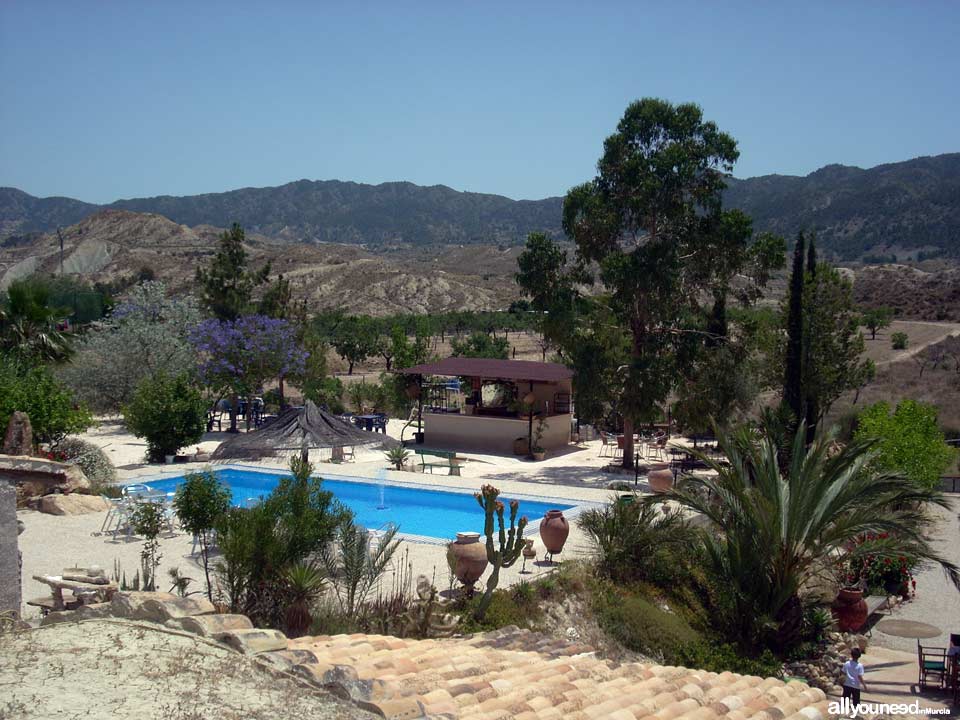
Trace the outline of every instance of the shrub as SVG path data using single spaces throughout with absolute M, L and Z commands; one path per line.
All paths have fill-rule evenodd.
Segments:
M 908 346 L 908 335 L 904 332 L 896 332 L 891 334 L 891 344 L 893 349 L 900 350 L 906 349 Z
M 148 446 L 148 459 L 153 462 L 160 462 L 168 455 L 174 455 L 184 446 L 200 440 L 206 428 L 206 402 L 198 389 L 192 385 L 185 374 L 173 377 L 161 373 L 147 378 L 137 387 L 132 400 L 123 410 L 126 425 L 135 435 L 146 439 Z
M 162 557 L 159 551 L 159 536 L 166 521 L 164 508 L 161 504 L 149 502 L 140 502 L 135 507 L 131 515 L 131 525 L 135 533 L 144 538 L 144 543 L 141 553 L 141 567 L 143 575 L 143 590 L 148 591 L 156 591 L 156 572 Z
M 310 400 L 319 406 L 324 406 L 331 412 L 337 414 L 344 412 L 345 408 L 343 401 L 344 389 L 342 381 L 335 377 L 323 377 L 318 379 L 312 378 L 304 381 L 302 391 L 304 398 Z
M 627 648 L 658 659 L 667 664 L 675 664 L 679 662 L 682 646 L 692 645 L 700 641 L 697 633 L 680 617 L 660 609 L 649 600 L 636 594 L 601 585 L 597 590 L 594 599 L 594 606 L 600 626 L 610 635 Z
M 337 502 L 332 493 L 323 489 L 321 479 L 312 476 L 313 465 L 294 457 L 291 461 L 292 477 L 284 478 L 264 501 L 251 508 L 231 508 L 216 524 L 221 560 L 216 564 L 215 570 L 220 589 L 228 598 L 232 611 L 249 615 L 256 624 L 277 628 L 285 627 L 287 608 L 291 601 L 283 576 L 291 568 L 317 554 L 334 539 L 337 530 L 351 519 L 351 513 Z
M 921 486 L 932 489 L 938 487 L 941 475 L 954 460 L 957 451 L 946 444 L 944 434 L 937 424 L 937 407 L 910 400 L 901 401 L 892 413 L 888 404 L 881 402 L 867 408 L 859 415 L 856 439 L 866 441 L 877 439 L 879 453 L 873 464 L 875 471 L 889 471 L 902 473 Z
M 633 501 L 615 500 L 605 507 L 584 511 L 577 523 L 587 534 L 598 553 L 598 568 L 603 575 L 612 579 L 628 581 L 662 579 L 678 567 L 678 562 L 671 554 L 671 550 L 677 550 L 681 553 L 695 541 L 694 532 L 687 521 L 676 511 L 662 512 L 659 506 L 643 503 L 637 498 Z
M 85 408 L 77 403 L 72 393 L 43 366 L 26 367 L 7 357 L 0 356 L 0 432 L 5 432 L 11 415 L 18 410 L 27 413 L 30 419 L 35 447 L 45 443 L 58 444 L 68 435 L 82 432 L 93 424 L 93 418 Z
M 65 462 L 72 462 L 80 468 L 91 483 L 91 493 L 95 489 L 109 495 L 108 489 L 116 479 L 116 471 L 110 459 L 102 449 L 93 443 L 77 438 L 67 438 L 57 444 L 55 450 L 58 456 Z
M 210 472 L 188 474 L 183 482 L 177 489 L 173 504 L 182 527 L 197 538 L 199 542 L 202 562 L 207 588 L 208 599 L 213 599 L 209 568 L 209 549 L 210 535 L 219 519 L 230 509 L 231 492 L 229 488 L 220 482 L 216 475 Z
M 765 677 L 779 677 L 782 673 L 782 663 L 769 649 L 754 657 L 741 655 L 732 644 L 702 641 L 680 646 L 677 655 L 677 665 L 714 672 L 728 672 Z

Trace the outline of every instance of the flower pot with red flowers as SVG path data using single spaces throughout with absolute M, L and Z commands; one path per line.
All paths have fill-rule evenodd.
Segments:
M 868 594 L 898 595 L 904 597 L 909 597 L 911 588 L 916 588 L 911 569 L 916 565 L 916 559 L 899 551 L 897 538 L 887 533 L 871 534 L 860 535 L 853 543 L 847 569 L 847 583 L 865 588 Z

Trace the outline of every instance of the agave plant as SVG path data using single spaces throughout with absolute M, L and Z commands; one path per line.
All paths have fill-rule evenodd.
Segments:
M 778 445 L 762 428 L 759 436 L 743 428 L 730 434 L 718 432 L 719 443 L 730 465 L 700 455 L 714 474 L 685 477 L 666 497 L 708 518 L 711 526 L 701 534 L 711 571 L 732 597 L 731 628 L 745 644 L 770 641 L 783 650 L 798 642 L 803 620 L 801 591 L 825 572 L 835 573 L 858 554 L 905 555 L 938 563 L 960 591 L 960 569 L 934 551 L 923 531 L 930 519 L 926 511 L 931 506 L 949 507 L 943 495 L 901 475 L 876 470 L 871 464 L 876 454 L 873 440 L 858 440 L 838 449 L 832 433 L 823 433 L 806 447 L 806 429 L 802 423 L 793 437 L 789 463 L 782 473 L 778 465 Z M 854 543 L 863 535 L 885 535 L 883 543 Z
M 385 453 L 388 460 L 395 468 L 396 470 L 401 471 L 409 458 L 410 454 L 408 450 L 402 446 L 398 446 L 392 448 Z
M 285 622 L 287 634 L 293 637 L 301 636 L 309 629 L 313 621 L 311 610 L 313 604 L 323 591 L 326 581 L 326 576 L 319 566 L 311 562 L 295 563 L 283 573 L 288 599 L 285 611 Z

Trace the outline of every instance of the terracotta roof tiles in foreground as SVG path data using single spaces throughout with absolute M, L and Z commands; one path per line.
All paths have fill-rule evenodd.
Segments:
M 376 635 L 347 635 L 306 637 L 289 641 L 290 649 L 309 651 L 317 661 L 298 665 L 296 671 L 314 682 L 350 695 L 361 706 L 387 718 L 468 718 L 476 720 L 631 720 L 647 717 L 663 720 L 748 720 L 819 720 L 827 717 L 825 696 L 821 691 L 798 682 L 639 663 L 617 664 L 599 659 L 588 648 L 513 628 L 461 639 L 408 640 Z

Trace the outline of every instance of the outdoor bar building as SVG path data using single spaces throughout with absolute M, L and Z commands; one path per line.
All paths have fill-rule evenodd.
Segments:
M 572 371 L 562 365 L 554 363 L 492 359 L 451 357 L 439 361 L 406 368 L 399 372 L 415 378 L 424 443 L 432 446 L 500 454 L 527 453 L 525 443 L 536 434 L 543 419 L 542 434 L 539 444 L 545 451 L 562 447 L 570 443 L 571 421 Z

